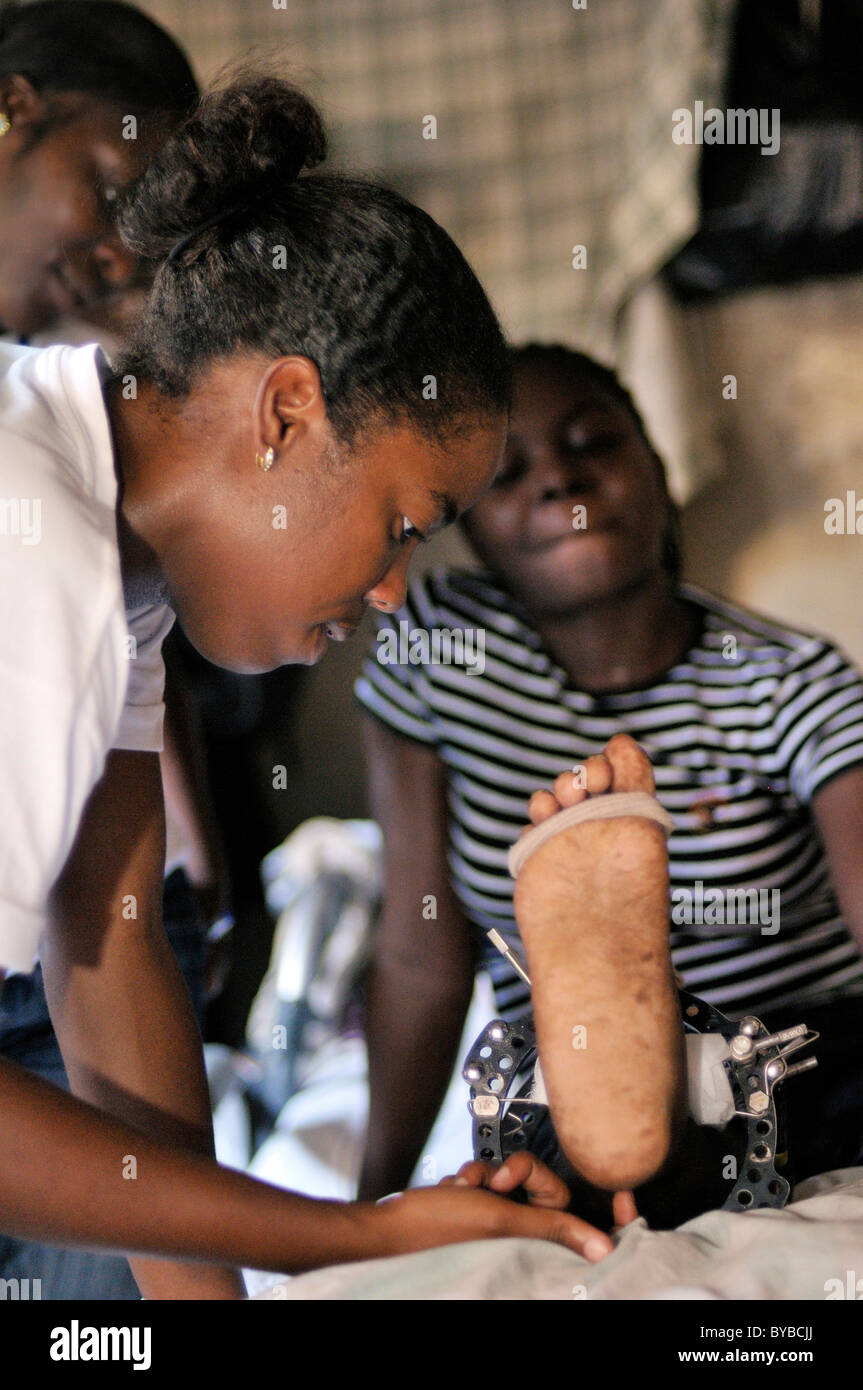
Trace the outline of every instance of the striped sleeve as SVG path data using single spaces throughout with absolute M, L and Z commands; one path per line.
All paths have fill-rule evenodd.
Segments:
M 354 688 L 355 696 L 364 708 L 402 735 L 425 744 L 436 744 L 440 735 L 432 712 L 420 688 L 423 680 L 423 666 L 410 661 L 411 641 L 419 627 L 410 597 L 405 606 L 395 615 L 376 613 L 376 630 Z
M 776 728 L 782 732 L 783 751 L 789 768 L 791 789 L 801 803 L 808 805 L 817 789 L 836 775 L 863 763 L 863 682 L 860 675 L 837 648 L 819 641 L 802 652 L 792 671 L 783 680 L 777 703 Z

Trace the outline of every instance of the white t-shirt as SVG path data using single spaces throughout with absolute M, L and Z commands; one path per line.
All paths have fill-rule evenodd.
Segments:
M 163 604 L 125 610 L 115 515 L 118 490 L 110 429 L 101 388 L 109 367 L 99 346 L 30 348 L 0 344 L 0 780 L 0 968 L 29 971 L 33 967 L 49 892 L 71 850 L 83 808 L 112 748 L 159 752 L 162 742 L 164 670 L 160 647 L 174 617 Z

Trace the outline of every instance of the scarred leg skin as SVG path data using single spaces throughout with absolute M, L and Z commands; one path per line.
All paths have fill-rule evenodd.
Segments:
M 669 883 L 665 840 L 659 825 L 639 816 L 624 817 L 580 824 L 553 837 L 526 862 L 515 887 L 515 913 L 528 958 L 539 1051 L 554 1125 L 564 1150 L 579 1174 L 593 1185 L 610 1192 L 634 1189 L 655 1175 L 668 1158 L 684 1121 L 683 1034 L 669 951 Z M 530 817 L 536 825 L 561 808 L 608 792 L 655 791 L 650 761 L 630 737 L 617 734 L 601 754 L 584 765 L 586 788 L 569 772 L 557 779 L 553 793 L 539 792 L 531 800 Z

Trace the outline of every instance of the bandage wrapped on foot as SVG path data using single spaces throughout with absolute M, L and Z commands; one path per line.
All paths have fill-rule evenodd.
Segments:
M 524 833 L 510 848 L 508 862 L 510 876 L 517 878 L 529 858 L 554 836 L 586 821 L 610 819 L 629 815 L 640 816 L 652 820 L 661 826 L 668 836 L 673 828 L 673 819 L 652 794 L 643 791 L 608 793 L 608 794 L 581 802 L 560 811 Z

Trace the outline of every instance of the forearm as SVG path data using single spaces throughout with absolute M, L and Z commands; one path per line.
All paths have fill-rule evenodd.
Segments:
M 818 829 L 826 851 L 832 882 L 836 892 L 844 921 L 859 950 L 863 953 L 863 767 L 854 767 L 829 781 L 815 793 L 812 807 Z
M 165 859 L 159 766 L 155 755 L 116 753 L 110 756 L 104 777 L 90 798 L 74 849 L 52 893 L 41 951 L 48 1004 L 73 1093 L 153 1138 L 207 1155 L 213 1150 L 211 1116 L 200 1039 L 186 989 L 161 925 L 162 871 Z M 148 1297 L 177 1297 L 206 1296 L 237 1296 L 242 1286 L 237 1275 L 149 1263 L 133 1272 Z
M 366 994 L 366 1029 L 369 1060 L 370 1106 L 368 1132 L 358 1192 L 359 1198 L 374 1200 L 406 1186 L 423 1151 L 449 1085 L 472 991 L 472 975 L 469 969 L 459 978 L 437 980 L 396 956 L 380 950 L 370 972 Z M 431 1178 L 441 1178 L 444 1173 L 431 1172 Z
M 47 996 L 73 1094 L 156 1140 L 211 1157 L 213 1150 L 212 1122 L 200 1038 L 184 984 L 161 927 L 146 928 L 132 922 L 128 935 L 112 934 L 105 943 L 104 969 L 95 971 L 67 962 L 57 944 L 46 943 L 43 960 Z M 149 1261 L 144 1264 L 133 1262 L 133 1272 L 143 1292 L 150 1298 L 240 1296 L 243 1287 L 238 1275 L 229 1271 L 195 1270 Z
M 377 929 L 374 960 L 368 979 L 366 1028 L 369 1055 L 370 1109 L 368 1135 L 358 1195 L 376 1199 L 408 1184 L 447 1090 L 473 988 L 475 968 L 473 937 L 451 887 L 446 852 L 448 829 L 444 770 L 435 750 L 397 735 L 369 715 L 363 721 L 371 812 L 383 828 L 386 900 Z M 429 903 L 435 908 L 430 918 L 424 910 Z
M 0 1230 L 21 1238 L 110 1249 L 290 1272 L 382 1254 L 372 1208 L 301 1198 L 219 1166 L 214 1162 L 163 1144 L 99 1112 L 7 1061 L 0 1061 Z M 146 1270 L 150 1262 L 138 1260 L 138 1269 Z M 232 1296 L 228 1283 L 223 1296 Z
M 127 933 L 114 931 L 106 938 L 98 970 L 69 958 L 64 948 L 66 935 L 49 934 L 43 942 L 42 963 L 48 1002 L 73 1094 L 153 1136 L 211 1156 L 213 1149 L 212 1124 L 200 1036 L 184 982 L 160 924 L 131 922 Z

